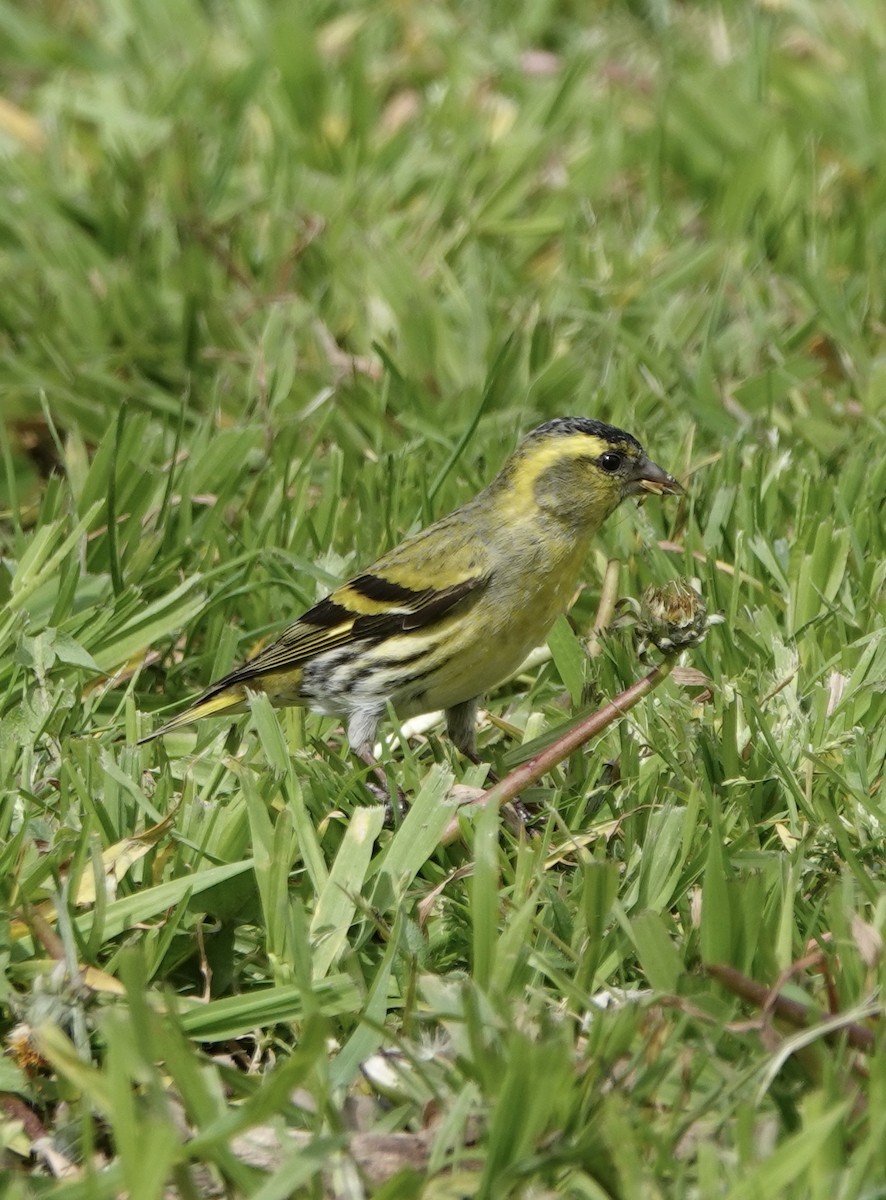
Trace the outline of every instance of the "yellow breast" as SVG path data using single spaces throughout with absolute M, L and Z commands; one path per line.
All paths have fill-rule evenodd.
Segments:
M 430 662 L 436 663 L 435 671 L 391 699 L 401 716 L 407 716 L 431 709 L 451 707 L 484 693 L 514 672 L 532 649 L 541 644 L 558 615 L 566 610 L 587 552 L 587 542 L 569 545 L 561 555 L 552 556 L 548 545 L 544 562 L 539 558 L 503 566 L 498 577 L 466 617 L 457 613 L 426 635 Z M 413 651 L 417 642 L 411 640 Z

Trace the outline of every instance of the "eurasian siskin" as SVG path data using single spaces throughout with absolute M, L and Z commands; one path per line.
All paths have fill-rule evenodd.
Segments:
M 606 519 L 626 497 L 643 493 L 679 493 L 677 480 L 648 458 L 638 441 L 623 430 L 592 419 L 569 417 L 547 421 L 528 435 L 485 489 L 458 509 L 391 550 L 351 581 L 342 585 L 289 626 L 274 643 L 210 687 L 187 708 L 144 741 L 202 717 L 245 710 L 248 691 L 265 692 L 275 706 L 301 705 L 346 719 L 350 747 L 369 759 L 378 724 L 390 702 L 400 718 L 444 708 L 450 737 L 463 754 L 475 760 L 475 715 L 481 695 L 516 670 L 528 652 L 542 641 L 574 591 L 591 541 Z

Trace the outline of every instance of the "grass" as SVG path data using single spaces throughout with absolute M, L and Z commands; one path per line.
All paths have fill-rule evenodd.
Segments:
M 7 85 L 0 115 L 0 392 L 4 416 L 0 484 L 0 1020 L 12 1051 L 0 1063 L 2 1164 L 10 1197 L 341 1196 L 852 1198 L 886 1195 L 881 998 L 886 895 L 882 869 L 886 743 L 886 472 L 884 11 L 874 0 L 772 4 L 285 5 L 249 0 L 20 5 L 0 0 L 0 60 Z M 688 574 L 723 621 L 668 683 L 531 791 L 546 814 L 539 839 L 518 844 L 491 810 L 461 816 L 461 838 L 447 844 L 452 784 L 482 782 L 433 732 L 385 752 L 412 805 L 398 829 L 384 829 L 332 720 L 258 705 L 231 728 L 218 722 L 139 748 L 134 738 L 353 569 L 473 492 L 534 422 L 574 411 L 622 423 L 689 485 L 686 501 L 619 510 L 587 565 L 586 585 L 546 662 L 494 694 L 480 743 L 499 771 L 644 673 L 628 630 L 607 630 L 591 660 L 584 653 L 608 559 L 618 558 L 620 595 Z

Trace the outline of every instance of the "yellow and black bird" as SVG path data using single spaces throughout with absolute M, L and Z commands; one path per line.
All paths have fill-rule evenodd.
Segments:
M 143 742 L 205 716 L 245 711 L 248 692 L 265 693 L 275 706 L 301 705 L 346 719 L 350 747 L 369 761 L 378 725 L 390 702 L 401 719 L 444 708 L 450 738 L 465 755 L 475 760 L 475 714 L 482 694 L 511 674 L 546 635 L 574 591 L 591 541 L 623 499 L 644 493 L 679 493 L 678 481 L 648 458 L 638 441 L 623 430 L 590 418 L 566 417 L 547 421 L 528 435 L 485 490 L 453 512 L 397 546 L 301 616 L 273 644 L 211 686 L 186 709 Z

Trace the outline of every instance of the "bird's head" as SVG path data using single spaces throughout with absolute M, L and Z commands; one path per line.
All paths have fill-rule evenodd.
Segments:
M 519 446 L 498 477 L 502 485 L 516 493 L 517 505 L 537 506 L 548 516 L 578 527 L 595 527 L 604 521 L 624 499 L 633 495 L 679 493 L 683 489 L 670 474 L 649 459 L 639 442 L 624 430 L 592 419 L 577 417 L 564 417 L 549 421 L 532 431 Z

